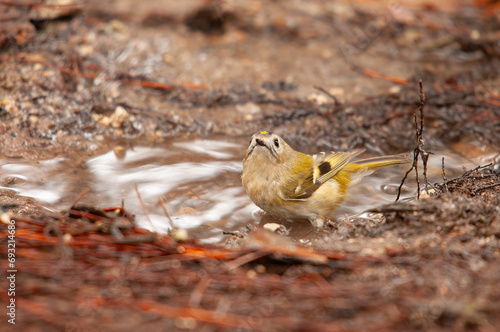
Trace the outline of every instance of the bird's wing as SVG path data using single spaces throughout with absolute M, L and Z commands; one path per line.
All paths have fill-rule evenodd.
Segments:
M 314 167 L 314 175 L 313 179 L 315 183 L 321 185 L 332 178 L 350 162 L 352 158 L 362 153 L 364 150 L 360 149 L 347 152 L 333 152 L 323 161 Z
M 303 200 L 309 198 L 319 187 L 337 174 L 348 164 L 350 160 L 364 151 L 365 150 L 356 150 L 349 152 L 332 152 L 329 156 L 325 157 L 315 158 L 315 160 L 312 168 L 300 176 L 295 186 L 292 186 L 293 190 L 285 195 L 285 198 L 289 200 Z

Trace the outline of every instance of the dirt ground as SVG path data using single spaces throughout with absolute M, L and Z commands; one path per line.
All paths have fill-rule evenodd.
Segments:
M 490 162 L 446 180 L 446 159 L 441 183 L 429 184 L 429 195 L 372 208 L 372 217 L 333 221 L 309 243 L 296 242 L 280 230 L 274 233 L 253 225 L 243 232 L 228 233 L 226 244 L 208 246 L 183 238 L 183 234 L 157 235 L 137 227 L 127 208 L 77 204 L 60 212 L 49 211 L 33 199 L 19 196 L 10 188 L 18 179 L 0 177 L 0 248 L 3 271 L 15 269 L 15 297 L 9 295 L 12 279 L 0 279 L 2 308 L 15 298 L 15 326 L 3 315 L 0 327 L 26 331 L 171 330 L 222 331 L 452 330 L 497 331 L 500 326 L 500 7 L 497 1 L 448 1 L 437 4 L 414 0 L 395 2 L 365 1 L 243 0 L 211 1 L 55 1 L 36 2 L 0 1 L 0 159 L 42 160 L 75 153 L 86 159 L 107 150 L 113 141 L 153 144 L 188 137 L 246 137 L 264 128 L 277 132 L 303 151 L 365 149 L 373 155 L 412 151 L 417 145 L 414 116 L 420 104 L 419 79 L 423 81 L 425 125 L 421 139 L 426 151 L 445 150 L 470 158 L 486 155 Z M 9 246 L 15 224 L 15 264 L 9 267 Z

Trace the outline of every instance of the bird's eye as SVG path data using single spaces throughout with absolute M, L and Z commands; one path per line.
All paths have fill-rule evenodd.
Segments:
M 274 144 L 278 149 L 279 147 L 279 140 L 277 139 L 274 140 Z

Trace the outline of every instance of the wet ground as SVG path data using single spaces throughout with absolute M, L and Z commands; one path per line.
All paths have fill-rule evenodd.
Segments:
M 497 330 L 500 299 L 497 287 L 500 246 L 499 174 L 500 142 L 500 13 L 496 2 L 459 1 L 433 5 L 419 1 L 388 3 L 369 1 L 163 1 L 141 3 L 133 1 L 71 3 L 31 6 L 0 2 L 0 206 L 2 210 L 2 261 L 8 262 L 8 223 L 16 223 L 16 326 L 32 330 L 130 330 L 144 327 L 159 330 L 444 330 Z M 398 203 L 393 202 L 407 167 L 381 170 L 352 188 L 350 197 L 325 229 L 317 232 L 308 224 L 282 222 L 275 232 L 268 231 L 270 219 L 251 203 L 240 184 L 241 162 L 251 133 L 263 129 L 273 130 L 302 152 L 364 148 L 366 157 L 412 151 L 417 144 L 414 118 L 420 103 L 418 80 L 422 80 L 425 94 L 423 140 L 425 150 L 430 152 L 427 192 L 417 201 L 415 174 L 410 174 Z M 3 279 L 0 298 L 7 304 L 9 284 Z M 13 327 L 5 319 L 0 326 Z
M 179 140 L 169 140 L 163 144 L 130 146 L 118 145 L 109 147 L 109 151 L 86 160 L 80 155 L 61 156 L 47 160 L 29 161 L 11 158 L 0 160 L 0 176 L 3 180 L 1 188 L 18 196 L 34 198 L 48 210 L 56 211 L 71 206 L 75 198 L 86 188 L 91 189 L 78 202 L 92 206 L 120 206 L 123 201 L 128 210 L 135 214 L 138 225 L 152 231 L 167 234 L 173 227 L 187 230 L 189 239 L 196 239 L 201 243 L 222 243 L 227 237 L 223 232 L 242 231 L 249 224 L 262 224 L 282 221 L 265 219 L 259 209 L 249 199 L 241 185 L 242 158 L 241 151 L 245 151 L 248 139 L 229 140 L 224 137 L 213 137 L 209 139 Z M 407 167 L 402 166 L 378 171 L 352 187 L 346 202 L 335 212 L 339 220 L 359 215 L 376 206 L 394 201 L 403 174 Z M 429 178 L 432 183 L 442 180 L 441 158 L 445 157 L 448 176 L 458 176 L 462 171 L 462 167 L 472 168 L 476 165 L 489 163 L 496 156 L 492 155 L 469 159 L 442 151 L 429 163 Z M 309 240 L 315 233 L 311 223 L 287 224 L 291 237 L 300 240 Z M 416 182 L 412 179 L 403 187 L 402 198 L 412 199 L 416 194 Z M 168 217 L 164 211 L 160 199 L 168 213 Z

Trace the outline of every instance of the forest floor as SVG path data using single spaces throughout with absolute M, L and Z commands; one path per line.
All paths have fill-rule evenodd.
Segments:
M 171 330 L 226 331 L 458 330 L 497 331 L 500 323 L 500 8 L 495 1 L 451 1 L 434 5 L 415 0 L 385 3 L 377 1 L 181 1 L 167 0 L 145 1 L 47 1 L 39 6 L 0 0 L 0 159 L 40 161 L 75 153 L 85 160 L 109 149 L 109 141 L 138 141 L 148 144 L 188 137 L 246 137 L 264 128 L 280 133 L 296 146 L 341 150 L 363 148 L 374 154 L 402 153 L 417 148 L 421 79 L 425 96 L 421 152 L 445 149 L 468 158 L 488 156 L 489 162 L 447 180 L 445 159 L 441 183 L 432 183 L 421 197 L 372 208 L 375 217 L 333 222 L 307 245 L 257 226 L 229 234 L 225 245 L 204 245 L 175 233 L 161 236 L 138 227 L 126 206 L 86 206 L 77 202 L 61 211 L 48 210 L 34 198 L 23 197 L 10 189 L 20 178 L 0 177 L 0 250 L 3 270 L 16 278 L 0 280 L 1 307 L 15 302 L 15 316 L 3 315 L 0 326 L 28 331 Z

